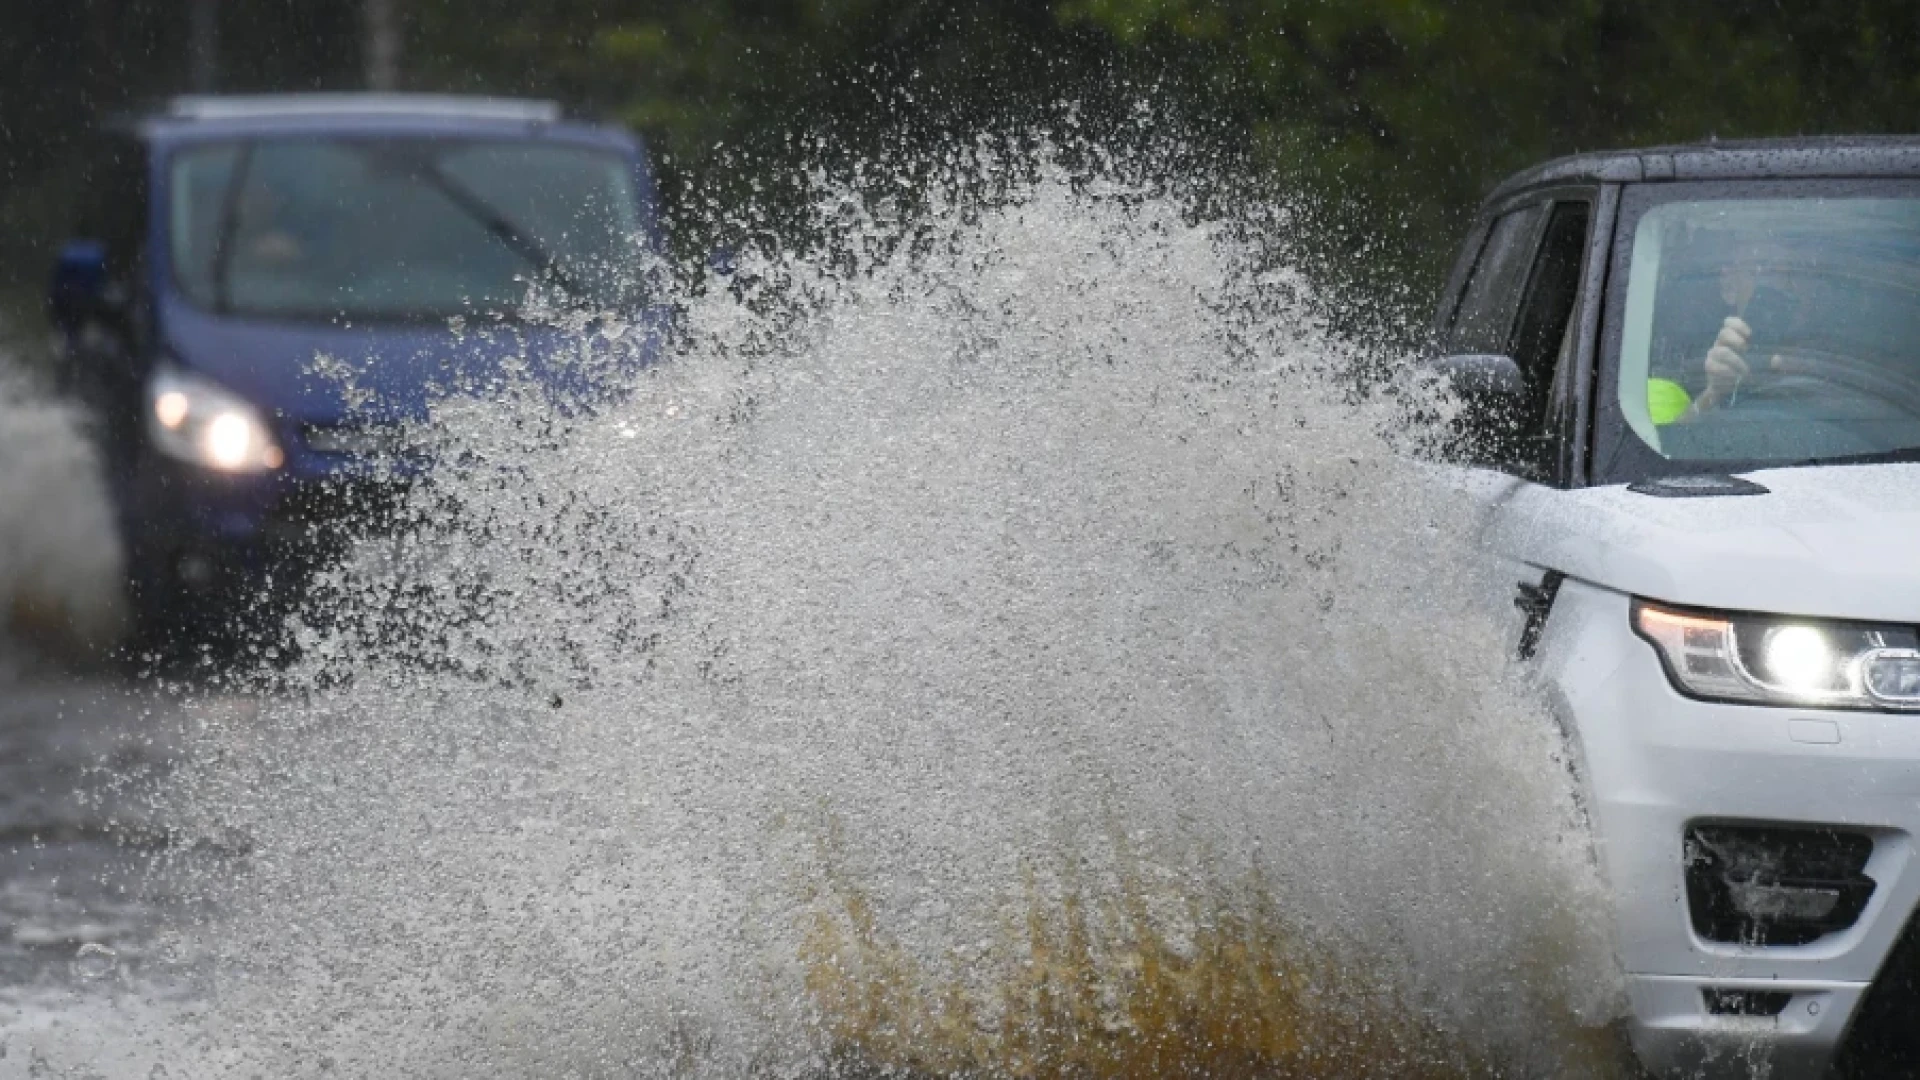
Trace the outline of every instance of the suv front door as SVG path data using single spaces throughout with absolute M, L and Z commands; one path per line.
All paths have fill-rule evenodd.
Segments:
M 1456 462 L 1466 466 L 1463 487 L 1487 506 L 1487 534 L 1515 535 L 1514 524 L 1550 512 L 1565 490 L 1584 484 L 1588 399 L 1600 307 L 1597 288 L 1606 253 L 1596 238 L 1604 235 L 1612 208 L 1610 193 L 1590 188 L 1563 188 L 1528 195 L 1501 208 L 1486 225 L 1478 253 L 1466 269 L 1453 310 L 1441 321 L 1441 345 L 1450 355 L 1493 354 L 1511 358 L 1520 375 L 1520 394 L 1474 401 L 1495 408 L 1469 409 L 1456 434 Z M 1512 644 L 1516 655 L 1530 658 L 1552 609 L 1561 576 L 1548 558 L 1501 543 L 1488 544 L 1516 589 Z
M 1577 485 L 1585 458 L 1577 449 L 1583 436 L 1584 372 L 1591 372 L 1591 318 L 1598 312 L 1585 287 L 1593 275 L 1597 193 L 1588 189 L 1564 189 L 1530 196 L 1493 217 L 1443 331 L 1442 344 L 1448 354 L 1495 354 L 1510 357 L 1519 369 L 1523 392 L 1498 413 L 1487 410 L 1465 416 L 1459 440 L 1463 462 L 1558 488 Z

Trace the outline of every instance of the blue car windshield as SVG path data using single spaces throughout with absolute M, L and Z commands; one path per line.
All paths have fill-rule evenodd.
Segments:
M 397 137 L 351 139 L 278 137 L 195 146 L 178 152 L 171 160 L 169 223 L 173 275 L 185 298 L 208 310 L 271 317 L 335 319 L 427 319 L 517 311 L 535 294 L 601 309 L 629 306 L 637 300 L 635 283 L 643 244 L 632 162 L 618 154 L 551 142 Z
M 1920 457 L 1920 200 L 1909 193 L 1852 192 L 1784 197 L 1684 198 L 1660 203 L 1629 223 L 1631 248 L 1620 340 L 1617 389 L 1619 413 L 1638 441 L 1671 462 L 1760 465 Z

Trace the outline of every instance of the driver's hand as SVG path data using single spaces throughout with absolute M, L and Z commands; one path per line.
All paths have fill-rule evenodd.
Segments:
M 1728 397 L 1751 370 L 1744 355 L 1753 335 L 1750 326 L 1738 316 L 1727 316 L 1705 360 L 1705 372 L 1707 376 L 1707 390 L 1702 396 L 1703 403 L 1709 398 L 1714 404 Z

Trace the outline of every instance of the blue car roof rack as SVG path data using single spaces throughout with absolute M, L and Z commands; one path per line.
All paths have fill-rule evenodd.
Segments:
M 194 121 L 247 120 L 318 117 L 429 117 L 553 124 L 563 118 L 559 103 L 544 100 L 406 93 L 316 92 L 304 93 L 248 95 L 194 95 L 175 97 L 168 102 L 163 114 L 170 119 Z

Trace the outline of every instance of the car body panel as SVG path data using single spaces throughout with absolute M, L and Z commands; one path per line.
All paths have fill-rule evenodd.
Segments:
M 1433 324 L 1436 345 L 1479 354 L 1449 337 L 1499 217 L 1571 198 L 1591 198 L 1596 209 L 1572 330 L 1556 364 L 1567 377 L 1569 416 L 1550 420 L 1565 467 L 1548 476 L 1524 465 L 1472 460 L 1435 466 L 1435 479 L 1481 507 L 1483 554 L 1516 592 L 1512 639 L 1563 735 L 1612 902 L 1610 910 L 1626 989 L 1628 1034 L 1643 1063 L 1662 1075 L 1817 1077 L 1843 1054 L 1891 956 L 1907 948 L 1920 892 L 1913 837 L 1920 834 L 1920 712 L 1731 703 L 1698 699 L 1676 689 L 1654 645 L 1634 633 L 1632 612 L 1637 599 L 1688 608 L 1920 626 L 1920 464 L 1832 464 L 1739 471 L 1760 493 L 1675 497 L 1589 476 L 1607 332 L 1601 312 L 1616 287 L 1618 207 L 1639 187 L 1693 180 L 1770 183 L 1782 180 L 1920 178 L 1920 137 L 1785 140 L 1653 148 L 1568 157 L 1516 174 L 1489 194 L 1442 293 Z M 1703 822 L 1845 830 L 1871 841 L 1863 873 L 1875 886 L 1857 920 L 1801 944 L 1709 941 L 1696 929 L 1687 882 L 1686 830 Z M 1763 991 L 1786 998 L 1775 1015 L 1734 1015 L 1709 1005 L 1708 992 Z
M 1743 496 L 1661 497 L 1612 486 L 1562 491 L 1531 484 L 1516 485 L 1491 526 L 1488 542 L 1516 560 L 1629 594 L 1691 607 L 1903 623 L 1920 620 L 1920 561 L 1914 557 L 1920 530 L 1920 463 L 1768 470 L 1744 474 L 1768 491 Z
M 1485 470 L 1442 467 L 1437 478 L 1484 507 L 1484 551 L 1516 587 L 1538 582 L 1549 570 L 1563 574 L 1529 668 L 1563 733 L 1613 907 L 1611 917 L 1631 1011 L 1629 1032 L 1644 1062 L 1664 1074 L 1745 1077 L 1762 1061 L 1784 1077 L 1819 1076 L 1833 1059 L 1853 1012 L 1920 901 L 1913 837 L 1920 834 L 1920 715 L 1859 710 L 1752 706 L 1690 699 L 1673 688 L 1652 645 L 1631 632 L 1634 597 L 1670 592 L 1695 605 L 1751 598 L 1739 592 L 1741 581 L 1767 581 L 1783 612 L 1803 598 L 1817 615 L 1877 618 L 1896 610 L 1911 624 L 1920 610 L 1873 589 L 1875 566 L 1910 575 L 1891 546 L 1900 529 L 1859 498 L 1885 484 L 1912 486 L 1914 466 L 1849 466 L 1850 490 L 1833 493 L 1833 502 L 1885 531 L 1888 547 L 1875 559 L 1859 558 L 1857 606 L 1845 606 L 1804 587 L 1822 554 L 1762 515 L 1723 509 L 1764 497 L 1658 499 L 1613 487 L 1564 492 Z M 1848 825 L 1872 835 L 1875 849 L 1865 872 L 1878 886 L 1855 926 L 1804 946 L 1749 947 L 1705 941 L 1692 929 L 1683 878 L 1685 826 L 1705 818 Z M 1765 1020 L 1708 1014 L 1701 991 L 1758 988 L 1794 995 L 1786 1012 Z M 1818 521 L 1817 470 L 1795 470 L 1808 475 L 1797 517 Z M 1695 537 L 1678 564 L 1661 560 L 1675 537 Z M 1759 553 L 1777 551 L 1785 568 L 1769 576 Z M 1662 518 L 1649 523 L 1640 504 L 1658 504 Z M 1835 527 L 1832 539 L 1850 543 L 1846 528 Z M 1687 566 L 1702 571 L 1700 582 L 1686 579 Z
M 169 213 L 174 155 L 182 150 L 233 140 L 312 137 L 530 140 L 595 149 L 630 163 L 643 258 L 662 251 L 652 171 L 641 139 L 615 127 L 559 119 L 545 105 L 429 96 L 344 94 L 211 99 L 123 124 L 110 137 L 139 148 L 145 166 L 132 171 L 145 191 L 125 195 L 142 205 L 138 259 L 122 259 L 129 275 L 117 327 L 103 337 L 98 323 L 72 327 L 67 338 L 69 382 L 101 415 L 111 482 L 128 556 L 137 609 L 189 613 L 216 606 L 212 598 L 179 586 L 186 562 L 216 569 L 225 594 L 247 595 L 288 561 L 286 540 L 313 531 L 315 508 L 341 509 L 345 495 L 374 497 L 426 466 L 417 456 L 392 456 L 385 430 L 426 419 L 433 401 L 455 393 L 498 394 L 510 381 L 574 407 L 620 384 L 657 359 L 667 315 L 647 304 L 553 327 L 482 313 L 463 319 L 351 321 L 235 314 L 195 306 L 174 283 Z M 260 473 L 228 475 L 166 457 L 145 436 L 144 383 L 163 367 L 214 383 L 257 409 L 284 453 L 283 466 Z M 595 334 L 596 325 L 616 323 L 621 333 Z
M 1650 1017 L 1635 999 L 1633 1033 L 1650 1065 L 1692 1072 L 1716 1060 L 1741 1062 L 1729 1075 L 1745 1076 L 1752 1060 L 1770 1060 L 1787 1075 L 1816 1075 L 1834 1053 L 1847 1014 L 1877 972 L 1920 898 L 1920 873 L 1914 866 L 1913 836 L 1920 832 L 1920 717 L 1876 712 L 1747 706 L 1691 700 L 1672 689 L 1651 646 L 1627 631 L 1630 596 L 1571 580 L 1562 586 L 1539 653 L 1538 676 L 1577 746 L 1575 755 L 1592 821 L 1596 848 L 1614 899 L 1617 944 L 1631 999 L 1653 994 L 1662 1013 Z M 1853 825 L 1873 836 L 1874 849 L 1865 873 L 1878 884 L 1858 922 L 1808 945 L 1755 947 L 1704 941 L 1691 927 L 1683 878 L 1683 828 L 1701 818 Z M 1709 1015 L 1700 991 L 1758 986 L 1796 995 L 1761 1040 L 1751 1018 Z M 1836 741 L 1815 743 L 1796 738 L 1796 726 L 1810 721 L 1832 727 Z
M 618 341 L 586 339 L 580 333 L 561 327 L 481 319 L 455 330 L 444 324 L 416 323 L 327 324 L 208 314 L 176 299 L 163 302 L 158 324 L 169 360 L 218 382 L 278 416 L 297 422 L 327 424 L 355 421 L 424 420 L 430 401 L 457 392 L 485 391 L 511 376 L 586 393 L 597 378 L 633 374 L 658 348 L 659 314 L 653 311 L 634 314 L 640 331 Z

